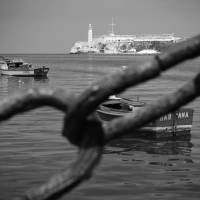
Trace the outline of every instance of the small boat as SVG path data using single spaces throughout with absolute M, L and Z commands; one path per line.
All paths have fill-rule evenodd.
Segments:
M 12 60 L 7 58 L 3 58 L 0 62 L 0 71 L 1 75 L 17 76 L 21 76 L 40 77 L 46 77 L 48 73 L 49 69 L 49 68 L 44 66 L 40 67 L 34 67 L 30 64 L 29 63 L 25 63 L 22 59 L 14 59 Z
M 159 138 L 175 136 L 184 136 L 189 134 L 191 130 L 192 126 L 193 116 L 193 109 L 189 108 L 182 108 L 174 112 L 170 113 L 169 113 L 150 123 L 144 127 L 140 129 L 140 133 L 139 134 L 140 136 L 149 137 L 154 137 Z M 96 112 L 100 119 L 106 122 L 118 117 L 121 117 L 128 114 L 133 113 L 138 109 L 144 107 L 146 103 L 142 102 L 137 99 L 138 100 L 133 100 L 111 96 L 110 98 L 101 104 L 98 108 Z

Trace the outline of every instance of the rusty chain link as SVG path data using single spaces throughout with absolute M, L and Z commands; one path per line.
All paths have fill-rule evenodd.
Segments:
M 176 65 L 186 60 L 191 59 L 200 55 L 200 34 L 186 41 L 179 43 L 166 52 L 162 54 L 152 57 L 151 61 L 145 63 L 139 66 L 131 66 L 125 70 L 114 73 L 94 83 L 78 96 L 60 89 L 56 90 L 39 88 L 35 89 L 30 89 L 26 92 L 17 94 L 9 97 L 0 102 L 0 121 L 7 120 L 15 115 L 35 109 L 44 106 L 51 106 L 65 113 L 62 135 L 79 148 L 79 152 L 77 158 L 70 167 L 63 172 L 50 178 L 50 180 L 37 188 L 31 189 L 18 199 L 29 200 L 44 200 L 57 199 L 72 189 L 84 180 L 90 177 L 94 168 L 100 160 L 102 155 L 104 145 L 111 140 L 131 132 L 133 135 L 135 130 L 140 128 L 149 122 L 186 104 L 200 95 L 200 73 L 182 87 L 172 94 L 162 98 L 147 106 L 142 109 L 138 110 L 133 114 L 127 114 L 126 116 L 112 120 L 110 123 L 103 124 L 97 117 L 95 113 L 96 107 L 111 95 L 119 93 L 130 87 L 159 76 L 161 72 L 167 70 Z

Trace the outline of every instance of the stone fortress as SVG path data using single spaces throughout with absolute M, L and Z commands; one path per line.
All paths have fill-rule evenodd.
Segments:
M 156 54 L 160 53 L 166 49 L 173 44 L 182 40 L 182 38 L 178 37 L 177 36 L 176 38 L 174 34 L 162 34 L 140 35 L 118 35 L 114 33 L 114 24 L 112 19 L 112 29 L 111 33 L 106 35 L 102 35 L 98 37 L 93 37 L 93 31 L 92 26 L 93 25 L 89 24 L 88 33 L 88 41 L 79 41 L 75 42 L 75 43 L 71 49 L 70 53 L 73 54 L 85 53 L 106 54 Z

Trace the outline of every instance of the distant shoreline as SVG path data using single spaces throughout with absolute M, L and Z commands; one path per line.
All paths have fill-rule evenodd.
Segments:
M 45 55 L 59 55 L 74 56 L 74 57 L 79 56 L 92 56 L 90 57 L 95 56 L 104 57 L 108 56 L 106 57 L 113 56 L 111 57 L 124 56 L 150 56 L 159 55 L 157 54 L 135 54 L 125 53 L 121 53 L 115 54 L 117 53 L 112 54 L 98 53 L 74 53 L 76 54 L 68 53 L 0 53 L 0 56 L 12 56 L 29 55 L 42 55 L 40 56 Z
M 80 55 L 96 56 L 150 56 L 159 55 L 157 54 L 144 54 L 130 53 L 116 53 L 118 54 L 114 53 L 113 54 L 99 53 L 69 53 L 66 55 L 70 55 L 74 56 L 72 55 L 76 56 L 78 55 L 82 56 Z

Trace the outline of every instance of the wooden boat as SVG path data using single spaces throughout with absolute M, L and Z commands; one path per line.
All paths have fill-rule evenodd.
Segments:
M 34 68 L 31 64 L 27 63 L 25 63 L 22 59 L 14 60 L 9 59 L 5 58 L 3 58 L 0 62 L 0 69 L 1 75 L 17 76 L 21 76 L 42 77 L 46 77 L 48 73 L 49 69 L 49 68 L 44 66 L 40 67 L 38 67 Z
M 191 128 L 192 128 L 193 114 L 193 109 L 189 108 L 182 108 L 172 113 L 167 114 L 152 122 L 147 125 L 141 129 L 139 134 L 140 136 L 149 137 L 154 137 L 158 138 L 176 136 L 184 136 L 190 134 Z M 138 100 L 132 100 L 121 98 L 116 97 L 112 98 L 112 97 L 106 101 L 99 106 L 97 110 L 97 113 L 100 119 L 104 121 L 109 121 L 115 118 L 123 116 L 129 113 L 133 113 L 138 109 L 145 106 L 145 103 Z

